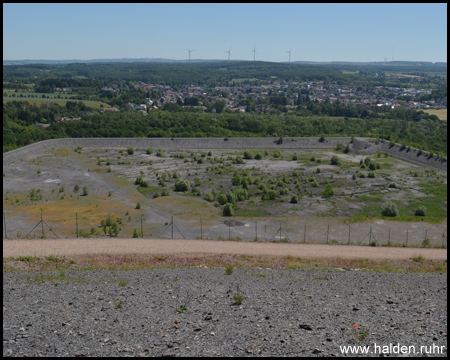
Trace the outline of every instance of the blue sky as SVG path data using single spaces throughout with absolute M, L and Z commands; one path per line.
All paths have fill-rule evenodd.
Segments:
M 191 54 L 191 59 L 227 59 L 230 46 L 232 60 L 253 60 L 252 49 L 256 48 L 256 60 L 279 62 L 288 61 L 291 48 L 291 61 L 376 61 L 393 60 L 447 62 L 447 4 L 285 4 L 114 4 L 35 4 L 3 3 L 3 60 L 45 60 L 137 58 L 163 58 L 181 60 L 188 59 L 187 48 L 194 50 Z

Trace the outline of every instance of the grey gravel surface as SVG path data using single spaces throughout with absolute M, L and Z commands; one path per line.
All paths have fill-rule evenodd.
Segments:
M 410 274 L 325 270 L 306 270 L 235 269 L 231 275 L 226 275 L 223 268 L 187 268 L 143 270 L 112 271 L 20 272 L 3 274 L 3 356 L 343 356 L 340 346 L 367 345 L 373 353 L 375 343 L 381 352 L 395 345 L 415 347 L 416 353 L 402 355 L 423 356 L 419 351 L 421 346 L 438 346 L 447 355 L 447 274 Z M 233 295 L 239 292 L 245 296 L 240 306 L 234 303 Z M 188 309 L 176 314 L 181 304 Z M 396 356 L 400 354 L 391 353 L 383 356 Z

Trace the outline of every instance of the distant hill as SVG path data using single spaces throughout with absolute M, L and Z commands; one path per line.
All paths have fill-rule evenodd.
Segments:
M 35 60 L 3 60 L 3 65 L 16 65 L 39 64 L 62 65 L 74 63 L 131 63 L 135 62 L 172 63 L 188 63 L 188 60 L 179 60 L 160 58 L 120 58 L 118 59 L 103 59 L 81 60 L 77 59 L 65 60 L 47 60 L 43 59 Z M 378 66 L 387 65 L 423 66 L 447 66 L 447 62 L 439 62 L 409 61 L 370 62 L 361 62 L 339 61 L 324 62 L 312 61 L 293 61 L 290 63 L 297 64 L 332 64 L 355 65 L 374 65 Z M 192 59 L 190 63 L 215 62 L 223 62 L 223 59 Z M 251 62 L 251 60 L 230 60 L 233 62 L 239 62 L 246 61 Z M 284 61 L 282 63 L 289 63 Z

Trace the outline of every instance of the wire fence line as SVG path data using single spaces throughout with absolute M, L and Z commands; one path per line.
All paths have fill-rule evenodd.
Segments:
M 140 214 L 131 223 L 126 225 L 127 229 L 122 229 L 125 225 L 117 222 L 109 216 L 100 226 L 91 226 L 86 218 L 80 219 L 75 212 L 74 221 L 63 225 L 44 220 L 43 213 L 34 225 L 27 228 L 22 232 L 18 227 L 18 223 L 12 219 L 7 219 L 4 211 L 3 232 L 5 239 L 67 238 L 96 238 L 115 237 L 119 238 L 188 239 L 276 242 L 366 245 L 377 246 L 436 247 L 447 248 L 446 227 L 426 223 L 417 225 L 417 223 L 392 223 L 387 225 L 383 222 L 347 224 L 313 224 L 306 222 L 273 221 L 261 220 L 239 220 L 232 218 L 227 218 L 223 220 L 216 220 L 201 219 L 188 221 L 176 220 L 173 216 L 162 223 L 160 218 L 153 221 L 146 219 L 144 214 Z

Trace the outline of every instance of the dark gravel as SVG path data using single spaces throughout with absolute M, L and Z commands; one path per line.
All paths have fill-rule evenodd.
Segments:
M 226 275 L 224 269 L 189 268 L 185 269 L 170 269 L 111 271 L 24 272 L 3 274 L 3 356 L 343 356 L 339 346 L 356 345 L 384 346 L 415 346 L 416 352 L 423 346 L 445 346 L 444 357 L 447 353 L 447 274 L 412 274 L 324 271 L 286 271 L 263 269 L 248 270 L 236 268 L 231 275 Z M 233 295 L 238 291 L 246 295 L 241 305 L 234 304 Z M 181 304 L 187 308 L 185 312 L 175 313 Z M 412 356 L 424 356 L 417 353 Z

